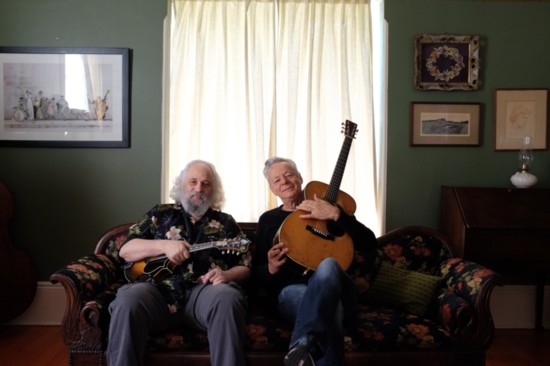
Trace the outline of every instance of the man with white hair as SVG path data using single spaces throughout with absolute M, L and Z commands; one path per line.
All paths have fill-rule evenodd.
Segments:
M 294 161 L 287 158 L 273 157 L 266 160 L 263 172 L 271 191 L 282 201 L 281 205 L 265 212 L 260 217 L 258 223 L 258 237 L 255 255 L 255 278 L 260 287 L 264 288 L 275 304 L 281 319 L 294 326 L 289 351 L 284 360 L 285 366 L 339 366 L 345 364 L 344 341 L 344 329 L 353 322 L 356 296 L 356 286 L 351 277 L 335 258 L 329 256 L 321 261 L 315 271 L 304 271 L 300 273 L 290 268 L 287 243 L 281 242 L 277 233 L 287 218 L 297 210 L 301 211 L 299 219 L 325 220 L 335 233 L 348 233 L 353 243 L 354 253 L 363 258 L 365 266 L 371 266 L 374 261 L 376 252 L 376 239 L 374 233 L 352 215 L 345 212 L 343 208 L 315 196 L 311 199 L 307 199 L 302 188 L 303 179 Z M 301 235 L 300 240 L 310 240 L 309 236 Z M 315 250 L 315 246 L 308 246 L 311 251 Z M 307 247 L 308 242 L 300 243 Z
M 235 255 L 225 255 L 223 251 L 214 248 L 197 251 L 191 250 L 194 244 L 240 237 L 243 233 L 231 215 L 220 211 L 224 202 L 224 193 L 220 178 L 212 164 L 201 160 L 194 160 L 189 163 L 177 179 L 170 195 L 176 202 L 172 204 L 160 204 L 155 206 L 137 223 L 130 228 L 129 235 L 121 246 L 119 256 L 128 263 L 127 268 L 137 261 L 164 255 L 176 266 L 172 273 L 161 279 L 130 283 L 120 288 L 109 309 L 111 314 L 107 358 L 109 365 L 143 365 L 148 335 L 178 326 L 190 326 L 207 332 L 212 365 L 245 365 L 244 349 L 246 326 L 246 300 L 239 285 L 250 277 L 251 256 L 248 251 Z

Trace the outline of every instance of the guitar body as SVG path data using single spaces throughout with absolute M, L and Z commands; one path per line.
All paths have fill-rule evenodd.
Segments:
M 287 217 L 280 227 L 274 239 L 275 242 L 282 242 L 288 250 L 287 256 L 292 261 L 287 261 L 287 265 L 290 270 L 296 271 L 297 267 L 304 275 L 310 270 L 316 270 L 319 264 L 325 259 L 330 257 L 335 259 L 344 270 L 348 269 L 354 257 L 354 248 L 352 238 L 346 232 L 334 232 L 338 229 L 333 225 L 329 225 L 329 221 L 313 219 L 303 219 L 299 217 L 308 212 L 297 210 Z M 307 184 L 304 190 L 304 198 L 313 200 L 315 196 L 323 199 L 332 204 L 336 204 L 342 207 L 343 211 L 350 215 L 355 214 L 356 204 L 353 198 L 348 194 L 339 190 L 351 144 L 357 131 L 357 125 L 348 120 L 342 124 L 345 138 L 331 181 L 329 185 L 317 181 L 313 181 Z
M 306 211 L 296 210 L 285 219 L 276 236 L 276 240 L 284 243 L 285 247 L 289 250 L 287 256 L 305 273 L 309 270 L 316 270 L 319 264 L 328 257 L 334 258 L 344 270 L 348 269 L 353 259 L 354 253 L 353 241 L 347 233 L 331 232 L 328 226 L 328 221 L 311 219 L 304 219 L 299 217 Z M 312 181 L 305 186 L 304 193 L 306 199 L 314 199 L 314 194 L 318 197 L 324 197 L 329 186 L 323 182 Z M 353 198 L 345 192 L 340 191 L 336 200 L 337 204 L 342 207 L 345 212 L 351 215 L 356 211 L 356 204 Z
M 308 183 L 304 189 L 304 195 L 305 199 L 313 200 L 315 195 L 320 198 L 326 197 L 327 191 L 329 189 L 329 185 L 325 183 L 317 181 L 312 181 Z M 339 191 L 335 200 L 335 203 L 339 206 L 349 215 L 353 215 L 357 208 L 355 200 L 350 195 L 343 191 Z

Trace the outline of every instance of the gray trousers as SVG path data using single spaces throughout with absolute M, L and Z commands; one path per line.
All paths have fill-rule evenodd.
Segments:
M 151 283 L 142 282 L 125 285 L 118 290 L 116 298 L 109 306 L 111 317 L 107 350 L 107 365 L 112 366 L 124 365 L 133 366 L 139 366 L 144 365 L 144 356 L 149 334 L 162 331 L 180 326 L 189 326 L 206 331 L 208 336 L 211 364 L 215 366 L 236 366 L 245 365 L 244 352 L 246 325 L 246 300 L 239 286 L 233 283 L 213 285 L 198 285 L 193 288 L 185 309 L 175 313 L 170 312 L 168 306 L 158 290 Z

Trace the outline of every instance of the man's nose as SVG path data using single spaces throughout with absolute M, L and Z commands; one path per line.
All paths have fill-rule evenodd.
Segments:
M 194 187 L 194 191 L 198 192 L 202 192 L 204 189 L 204 185 L 201 183 L 197 183 Z

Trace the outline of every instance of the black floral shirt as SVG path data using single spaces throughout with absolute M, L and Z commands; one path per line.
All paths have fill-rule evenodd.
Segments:
M 244 235 L 233 217 L 228 214 L 215 210 L 209 209 L 199 222 L 192 224 L 190 219 L 180 204 L 159 204 L 151 209 L 140 221 L 132 226 L 123 245 L 134 238 L 154 239 L 185 240 L 192 244 L 197 244 L 234 238 Z M 227 270 L 235 266 L 244 266 L 251 267 L 252 256 L 249 251 L 237 254 L 225 254 L 225 251 L 212 248 L 193 252 L 188 260 L 175 268 L 174 273 L 158 282 L 154 283 L 162 293 L 171 311 L 174 312 L 182 308 L 186 304 L 189 289 L 197 284 L 197 279 L 213 268 L 218 267 L 223 270 Z

